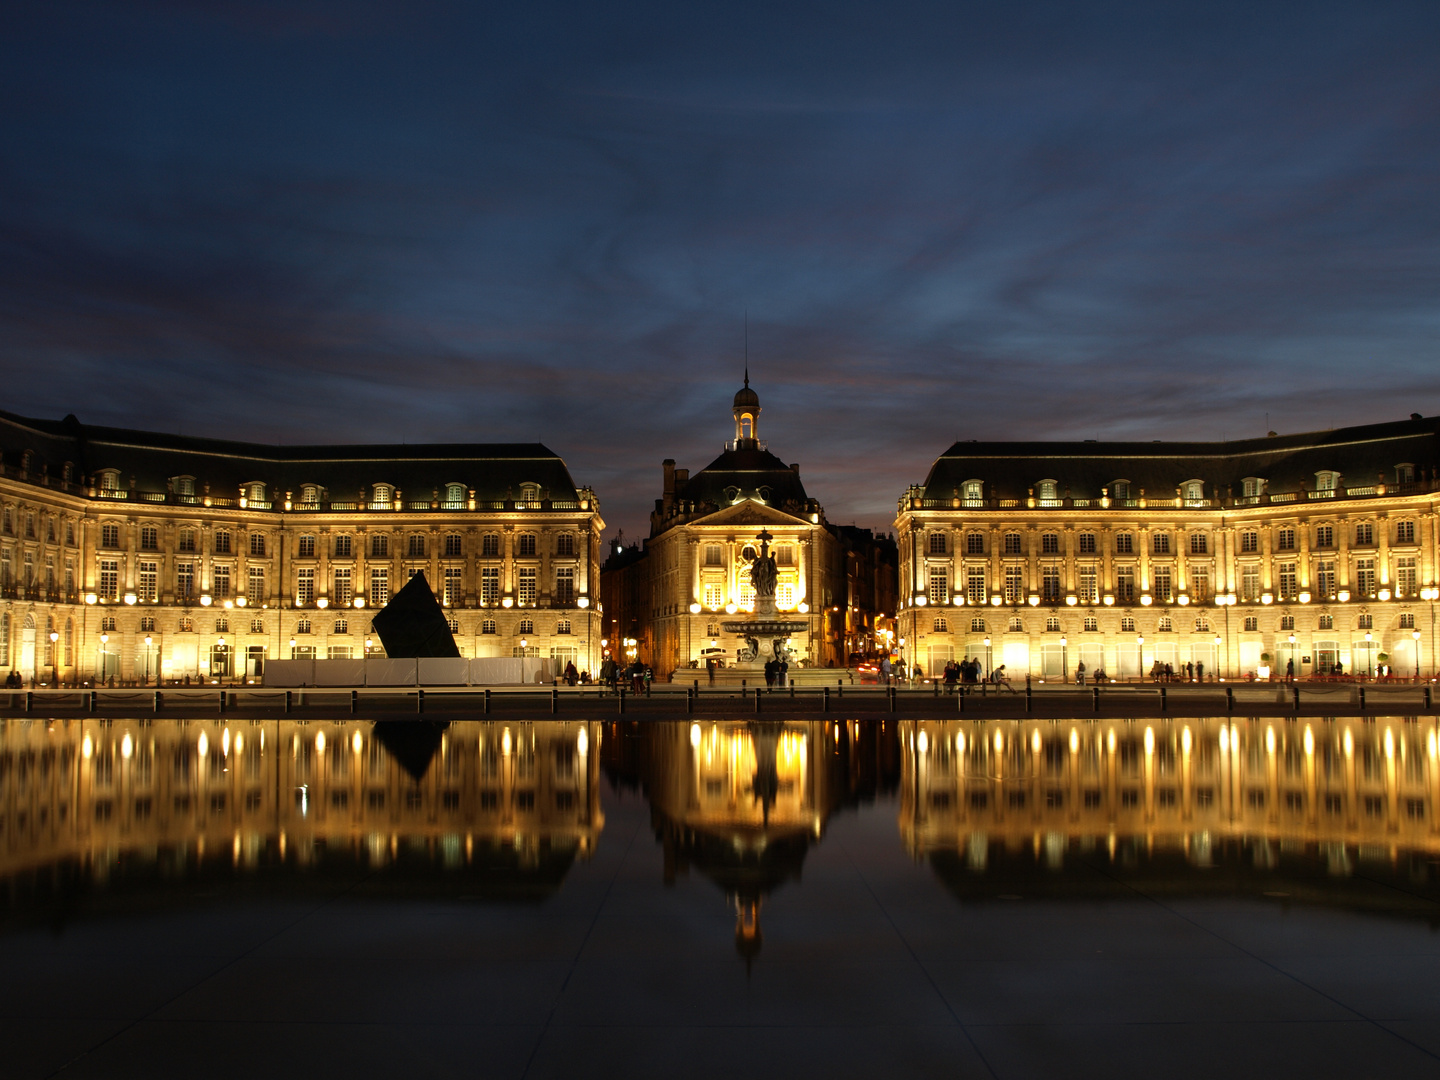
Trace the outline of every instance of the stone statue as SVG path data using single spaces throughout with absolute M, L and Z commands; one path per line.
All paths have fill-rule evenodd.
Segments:
M 757 599 L 774 597 L 776 589 L 777 570 L 775 557 L 769 553 L 769 542 L 772 537 L 767 531 L 762 531 L 757 538 L 761 541 L 761 549 L 750 569 L 751 580 Z

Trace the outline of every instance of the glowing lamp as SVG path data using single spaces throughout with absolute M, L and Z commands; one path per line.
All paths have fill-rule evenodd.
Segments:
M 238 596 L 235 601 L 237 607 L 244 608 L 247 603 L 247 598 L 244 596 Z
M 365 597 L 357 595 L 353 601 L 353 606 L 357 609 L 363 609 L 365 606 Z
M 588 608 L 590 603 L 589 596 L 583 595 L 578 598 L 577 603 L 582 610 Z M 692 605 L 697 611 L 698 609 L 698 605 Z
M 93 605 L 98 602 L 98 598 L 97 594 L 93 592 L 90 592 L 85 595 L 85 603 L 88 605 Z
M 124 601 L 126 605 L 130 605 L 132 606 L 136 604 L 138 599 L 137 595 L 133 592 L 128 592 L 124 594 Z
M 1106 606 L 1113 606 L 1115 602 L 1115 597 L 1111 594 L 1106 594 L 1103 598 L 1103 604 Z
M 1383 588 L 1378 591 L 1377 597 L 1381 601 L 1388 601 L 1391 597 L 1391 590 L 1387 588 Z
M 501 599 L 502 607 L 507 609 L 512 607 L 514 602 L 513 598 L 510 596 L 506 596 Z
M 315 601 L 316 607 L 322 610 L 326 609 L 330 603 L 327 597 L 322 596 Z
M 1153 599 L 1150 594 L 1146 593 L 1140 597 L 1140 602 L 1142 606 L 1151 606 Z
M 992 606 L 999 607 L 1003 602 L 1003 598 L 998 593 L 991 598 Z
M 1078 596 L 1071 594 L 1066 597 L 1066 601 L 1067 606 L 1076 606 L 1078 603 Z
M 808 603 L 802 600 L 797 606 L 797 610 L 802 614 L 808 613 L 810 607 Z
M 697 602 L 692 602 L 689 606 L 689 611 L 692 615 L 699 614 L 701 610 L 701 605 Z
M 202 607 L 209 607 L 213 602 L 212 597 L 207 594 L 205 594 L 200 597 L 200 603 Z
M 1350 594 L 1348 590 L 1342 589 L 1337 594 L 1337 600 L 1343 603 L 1348 602 L 1350 598 Z
M 1190 601 L 1188 595 L 1183 593 L 1178 596 L 1176 601 L 1179 606 L 1188 606 Z
M 918 606 L 922 607 L 927 605 L 928 601 L 928 597 L 922 594 L 916 596 L 914 599 L 914 603 Z
M 1261 599 L 1261 603 L 1264 605 L 1269 605 L 1273 603 L 1273 595 L 1267 592 L 1262 594 Z
M 1308 604 L 1311 600 L 1311 594 L 1307 591 L 1301 591 L 1298 595 L 1298 601 L 1302 604 Z
M 1028 598 L 1029 605 L 1033 607 L 1038 607 L 1040 600 L 1040 596 L 1031 594 Z

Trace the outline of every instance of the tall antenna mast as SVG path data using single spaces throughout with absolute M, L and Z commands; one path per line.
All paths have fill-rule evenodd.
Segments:
M 744 386 L 748 388 L 748 307 L 744 313 L 744 357 L 745 363 Z

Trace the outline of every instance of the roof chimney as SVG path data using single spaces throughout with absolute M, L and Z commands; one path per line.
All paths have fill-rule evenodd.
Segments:
M 792 471 L 798 478 L 800 470 L 800 467 L 798 463 L 791 463 L 789 467 Z

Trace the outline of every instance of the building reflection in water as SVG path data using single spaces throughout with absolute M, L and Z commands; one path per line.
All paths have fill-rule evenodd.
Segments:
M 593 723 L 525 722 L 410 723 L 192 720 L 138 721 L 0 719 L 0 878 L 8 883 L 12 911 L 55 902 L 58 894 L 73 900 L 159 885 L 172 891 L 186 880 L 231 873 L 362 872 L 382 888 L 387 875 L 400 882 L 417 874 L 454 878 L 463 895 L 534 899 L 554 891 L 575 859 L 589 856 L 604 825 L 597 784 L 601 726 Z
M 894 786 L 898 764 L 897 724 L 845 722 L 705 721 L 692 723 L 617 725 L 608 761 L 617 783 L 629 781 L 643 787 L 649 799 L 655 832 L 663 847 L 666 883 L 693 868 L 718 885 L 735 911 L 736 948 L 743 957 L 752 958 L 762 946 L 760 915 L 763 899 L 788 881 L 799 879 L 807 851 L 823 837 L 828 819 L 839 808 L 865 801 Z
M 1399 876 L 1411 884 L 1431 880 L 1440 843 L 1435 814 L 1440 797 L 1436 723 L 1407 717 L 1344 720 L 1227 718 L 1152 721 L 904 722 L 900 725 L 901 767 L 899 824 L 904 845 L 917 858 L 928 858 L 950 886 L 966 898 L 993 898 L 1006 876 L 1026 877 L 1031 891 L 1076 893 L 1081 875 L 1056 873 L 1080 865 L 1110 865 L 1119 872 L 1162 871 L 1173 889 L 1236 889 L 1236 874 L 1261 887 L 1274 886 L 1276 874 L 1291 876 L 1302 891 L 1310 880 L 1316 900 L 1336 899 L 1335 881 L 1358 874 Z

